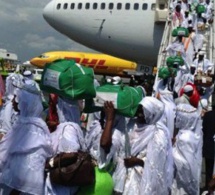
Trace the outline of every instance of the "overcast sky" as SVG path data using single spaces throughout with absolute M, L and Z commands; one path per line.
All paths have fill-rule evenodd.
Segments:
M 0 48 L 4 48 L 10 52 L 13 52 L 17 54 L 20 61 L 24 62 L 34 57 L 39 55 L 44 52 L 54 50 L 62 50 L 85 51 L 93 51 L 69 39 L 63 35 L 54 30 L 44 19 L 42 15 L 43 9 L 50 0 L 0 0 Z

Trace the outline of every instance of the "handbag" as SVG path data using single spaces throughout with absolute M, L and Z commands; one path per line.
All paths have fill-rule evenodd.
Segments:
M 58 154 L 58 155 L 54 157 L 54 166 L 55 164 L 58 166 L 51 168 L 53 169 L 49 170 L 50 174 L 50 181 L 53 183 L 65 186 L 70 186 L 68 187 L 77 186 L 82 186 L 91 185 L 95 183 L 95 171 L 92 157 L 91 156 L 88 152 L 78 151 L 79 152 L 74 152 L 68 153 L 62 152 Z
M 92 157 L 86 152 L 78 151 L 80 152 L 74 153 L 61 153 L 54 158 L 55 159 L 53 160 L 58 162 L 58 167 L 54 168 L 55 169 L 50 170 L 50 179 L 52 183 L 59 184 L 65 186 L 81 186 L 90 185 L 95 183 L 95 171 L 94 166 L 92 162 Z M 76 158 L 73 157 L 75 156 Z

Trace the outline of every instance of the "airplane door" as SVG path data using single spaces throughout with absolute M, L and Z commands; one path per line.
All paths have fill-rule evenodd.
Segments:
M 165 22 L 168 15 L 168 2 L 165 0 L 156 0 L 155 11 L 155 22 Z

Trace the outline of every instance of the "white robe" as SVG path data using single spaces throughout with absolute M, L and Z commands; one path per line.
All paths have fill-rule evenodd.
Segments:
M 25 194 L 44 195 L 44 173 L 45 163 L 47 159 L 53 155 L 53 150 L 52 150 L 50 134 L 47 126 L 43 120 L 40 117 L 43 109 L 41 101 L 41 98 L 38 94 L 38 90 L 34 86 L 24 85 L 23 88 L 15 90 L 16 99 L 15 99 L 18 103 L 19 115 L 18 119 L 15 125 L 12 130 L 7 133 L 3 138 L 0 143 L 0 168 L 1 172 L 0 181 L 0 185 L 7 186 L 6 190 L 15 189 Z M 5 193 L 5 188 L 3 186 L 3 193 Z
M 14 111 L 12 104 L 12 99 L 13 97 L 11 96 L 9 97 L 7 97 L 7 99 L 2 108 L 1 107 L 0 116 L 0 132 L 5 133 L 9 132 L 12 128 L 12 127 L 15 123 L 17 120 L 17 112 Z
M 115 118 L 112 131 L 112 143 L 109 154 L 108 152 L 108 155 L 100 145 L 100 141 L 102 134 L 103 130 L 101 127 L 99 120 L 100 117 L 97 116 L 96 119 L 94 116 L 94 119 L 89 126 L 89 130 L 86 133 L 85 140 L 87 149 L 97 162 L 98 166 L 100 169 L 104 168 L 109 165 L 110 162 L 116 163 L 116 159 L 120 154 L 120 149 L 122 145 L 122 138 L 124 134 L 125 130 L 125 117 L 117 115 L 116 114 Z
M 176 125 L 179 129 L 178 134 L 176 138 L 176 142 L 173 148 L 173 154 L 175 166 L 175 172 L 176 172 L 174 181 L 172 189 L 172 194 L 177 195 L 187 194 L 198 195 L 199 191 L 200 183 L 200 178 L 202 158 L 202 122 L 200 118 L 199 112 L 195 108 L 188 104 L 180 104 L 177 106 Z
M 51 144 L 50 134 L 45 122 L 40 119 L 29 117 L 25 118 L 20 118 L 12 131 L 8 132 L 0 143 L 0 152 L 1 150 L 0 159 L 0 168 L 2 172 L 0 179 L 0 183 L 10 187 L 10 188 L 19 190 L 19 191 L 31 194 L 40 195 L 44 195 L 44 171 L 45 163 L 46 159 L 53 155 Z
M 164 107 L 163 103 L 156 99 L 152 97 L 145 97 L 140 103 L 143 107 L 145 118 L 147 124 L 143 124 L 135 123 L 133 129 L 129 134 L 131 150 L 131 155 L 135 156 L 144 161 L 144 167 L 138 166 L 126 169 L 124 165 L 124 158 L 126 157 L 120 156 L 118 159 L 118 163 L 115 171 L 113 177 L 115 184 L 115 191 L 123 193 L 123 195 L 128 195 L 132 194 L 139 195 L 146 195 L 150 194 L 155 195 L 162 193 L 163 194 L 168 194 L 170 185 L 168 179 L 168 170 L 167 166 L 168 158 L 168 153 L 169 149 L 168 144 L 169 143 L 167 137 L 168 131 L 164 126 L 160 125 L 156 127 L 156 123 L 162 116 L 164 111 Z M 127 144 L 124 140 L 124 145 Z M 125 148 L 125 146 L 121 149 L 123 150 Z
M 202 72 L 207 73 L 208 70 L 212 70 L 213 66 L 213 64 L 207 59 L 203 59 L 202 61 L 198 62 L 198 59 L 195 59 L 193 63 L 194 66 L 195 64 L 196 71 L 195 69 L 195 73 L 197 73 L 197 70 L 201 70 Z
M 85 148 L 85 144 L 83 135 L 82 130 L 81 130 L 79 125 L 75 123 L 71 122 L 65 122 L 58 125 L 58 126 L 55 132 L 54 131 L 51 135 L 53 146 L 54 151 L 54 155 L 56 155 L 61 152 L 76 152 L 81 149 Z M 45 192 L 46 195 L 71 195 L 76 193 L 78 189 L 78 187 L 70 187 L 53 184 L 50 182 L 49 173 L 46 179 Z
M 186 54 L 183 42 L 179 42 L 178 40 L 173 42 L 167 46 L 166 50 L 169 54 L 171 56 L 175 56 L 179 54 L 183 57 L 184 61 L 186 57 Z
M 176 175 L 173 186 L 172 190 L 172 194 L 177 195 L 179 195 L 186 194 L 198 195 L 199 185 L 199 175 L 200 169 L 198 159 L 199 161 L 197 154 L 198 154 L 198 150 L 199 138 L 196 134 L 190 131 L 184 130 L 180 130 L 180 131 L 177 137 L 177 141 L 175 146 L 173 150 L 174 161 L 176 165 Z
M 164 113 L 165 119 L 165 125 L 166 125 L 169 132 L 170 139 L 171 138 L 173 137 L 174 127 L 174 123 L 176 111 L 176 107 L 173 97 L 173 93 L 167 90 L 167 89 L 165 90 L 160 90 L 159 92 L 160 96 L 160 100 L 164 103 L 165 107 Z

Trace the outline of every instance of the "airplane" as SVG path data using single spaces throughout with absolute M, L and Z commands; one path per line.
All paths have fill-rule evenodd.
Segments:
M 141 64 L 152 66 L 156 66 L 157 58 L 158 53 L 168 13 L 168 0 L 137 0 L 133 1 L 121 0 L 96 0 L 92 1 L 86 0 L 53 0 L 45 6 L 43 13 L 43 17 L 53 28 L 73 40 L 97 51 Z
M 95 74 L 104 75 L 115 76 L 115 75 L 127 77 L 131 76 L 131 74 L 135 74 L 138 73 L 137 70 L 137 64 L 134 62 L 125 60 L 107 55 L 98 53 L 75 52 L 67 51 L 49 51 L 51 52 L 46 52 L 42 54 L 37 57 L 35 57 L 30 60 L 30 64 L 31 64 L 39 68 L 44 68 L 45 65 L 59 59 L 68 59 L 75 60 L 77 64 L 78 63 L 84 66 L 93 68 L 95 73 Z

